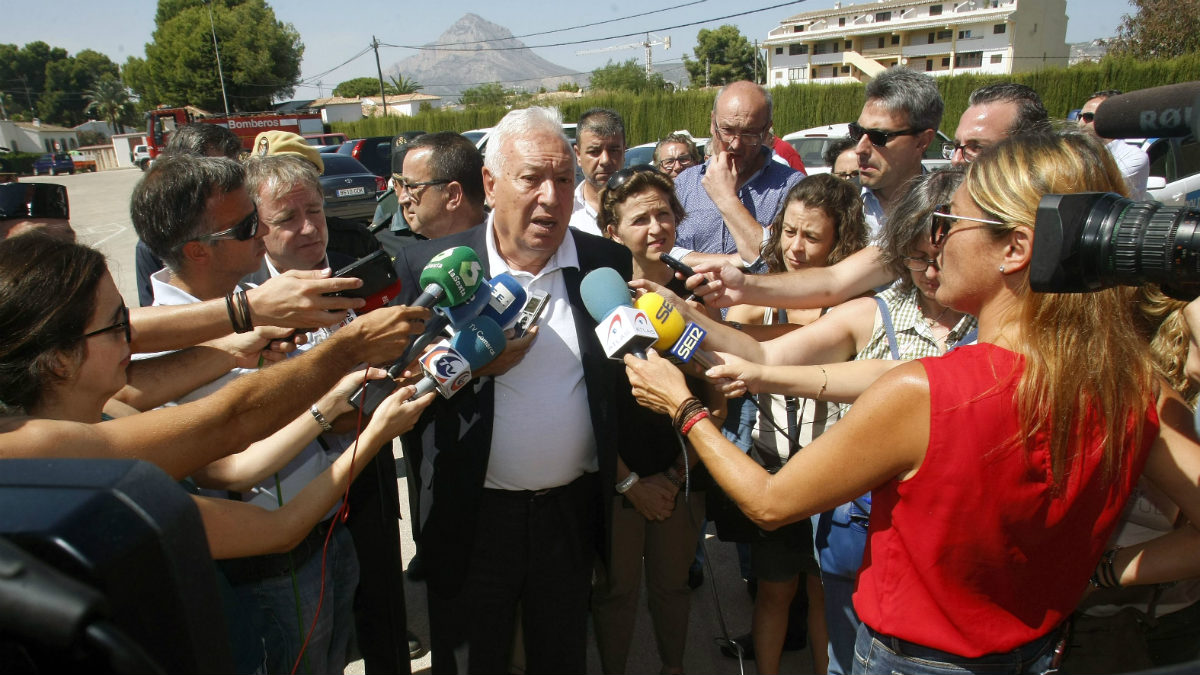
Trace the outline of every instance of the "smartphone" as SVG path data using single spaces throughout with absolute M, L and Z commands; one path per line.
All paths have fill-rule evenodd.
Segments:
M 336 296 L 345 296 L 366 299 L 368 304 L 356 311 L 361 314 L 387 304 L 399 292 L 400 282 L 391 259 L 385 250 L 381 249 L 359 259 L 337 271 L 334 276 L 342 278 L 351 277 L 362 279 L 363 283 L 362 287 L 329 294 Z
M 549 293 L 542 291 L 533 291 L 522 309 L 514 325 L 513 339 L 523 336 L 538 320 L 547 307 L 550 297 Z
M 679 260 L 665 253 L 660 255 L 661 261 L 673 270 L 683 274 L 685 279 L 695 274 L 695 272 L 690 267 Z

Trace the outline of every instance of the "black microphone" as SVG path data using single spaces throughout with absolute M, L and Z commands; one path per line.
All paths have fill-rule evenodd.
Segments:
M 1189 82 L 1144 89 L 1105 99 L 1095 111 L 1094 128 L 1097 135 L 1104 138 L 1182 137 L 1192 133 L 1200 138 L 1200 119 L 1193 112 L 1200 94 L 1200 81 Z

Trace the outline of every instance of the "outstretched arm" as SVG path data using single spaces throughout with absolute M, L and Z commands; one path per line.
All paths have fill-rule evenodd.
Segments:
M 805 309 L 829 307 L 866 293 L 895 279 L 894 274 L 880 262 L 878 246 L 868 246 L 832 266 L 765 275 L 750 275 L 731 265 L 702 264 L 695 266 L 696 275 L 687 281 L 687 285 L 711 307 L 727 307 L 738 304 L 751 304 L 792 309 Z

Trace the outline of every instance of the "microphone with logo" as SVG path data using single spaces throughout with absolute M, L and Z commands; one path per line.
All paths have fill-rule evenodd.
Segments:
M 444 250 L 431 258 L 423 269 L 419 278 L 419 283 L 423 290 L 410 306 L 431 307 L 436 304 L 442 307 L 450 307 L 459 305 L 471 298 L 483 278 L 481 262 L 473 249 L 465 246 L 459 246 Z
M 505 348 L 505 337 L 499 325 L 489 317 L 481 316 L 470 322 L 449 339 L 435 346 L 419 359 L 425 376 L 418 384 L 412 398 L 416 398 L 436 389 L 444 398 L 449 398 L 470 381 L 473 374 L 496 358 Z
M 645 360 L 645 349 L 659 340 L 646 312 L 633 307 L 627 284 L 617 271 L 611 268 L 597 268 L 586 275 L 580 283 L 581 297 L 587 311 L 598 324 L 595 330 L 606 355 L 610 358 L 620 360 L 624 354 L 630 353 Z
M 441 335 L 447 325 L 459 330 L 468 322 L 478 316 L 488 316 L 505 329 L 518 317 L 527 297 L 525 290 L 510 273 L 504 272 L 489 280 L 481 280 L 473 295 L 460 305 L 448 307 L 436 307 L 434 315 L 426 324 L 426 330 L 410 343 L 403 354 L 389 370 L 389 374 L 394 378 L 403 373 L 403 367 Z
M 640 296 L 634 303 L 635 308 L 646 312 L 652 327 L 658 336 L 658 340 L 651 346 L 657 351 L 662 352 L 667 350 L 678 341 L 684 330 L 685 322 L 680 312 L 660 294 L 653 292 L 647 292 Z

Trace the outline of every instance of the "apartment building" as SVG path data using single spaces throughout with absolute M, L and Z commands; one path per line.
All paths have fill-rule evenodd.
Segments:
M 958 2 L 932 0 L 882 0 L 862 3 L 838 3 L 831 9 L 806 12 L 783 19 L 778 27 L 770 31 L 764 45 L 767 51 L 768 87 L 798 83 L 835 83 L 864 82 L 897 63 L 935 76 L 961 73 L 1006 74 L 1068 64 L 1069 50 L 1065 42 L 1067 20 L 1065 0 L 966 0 Z

